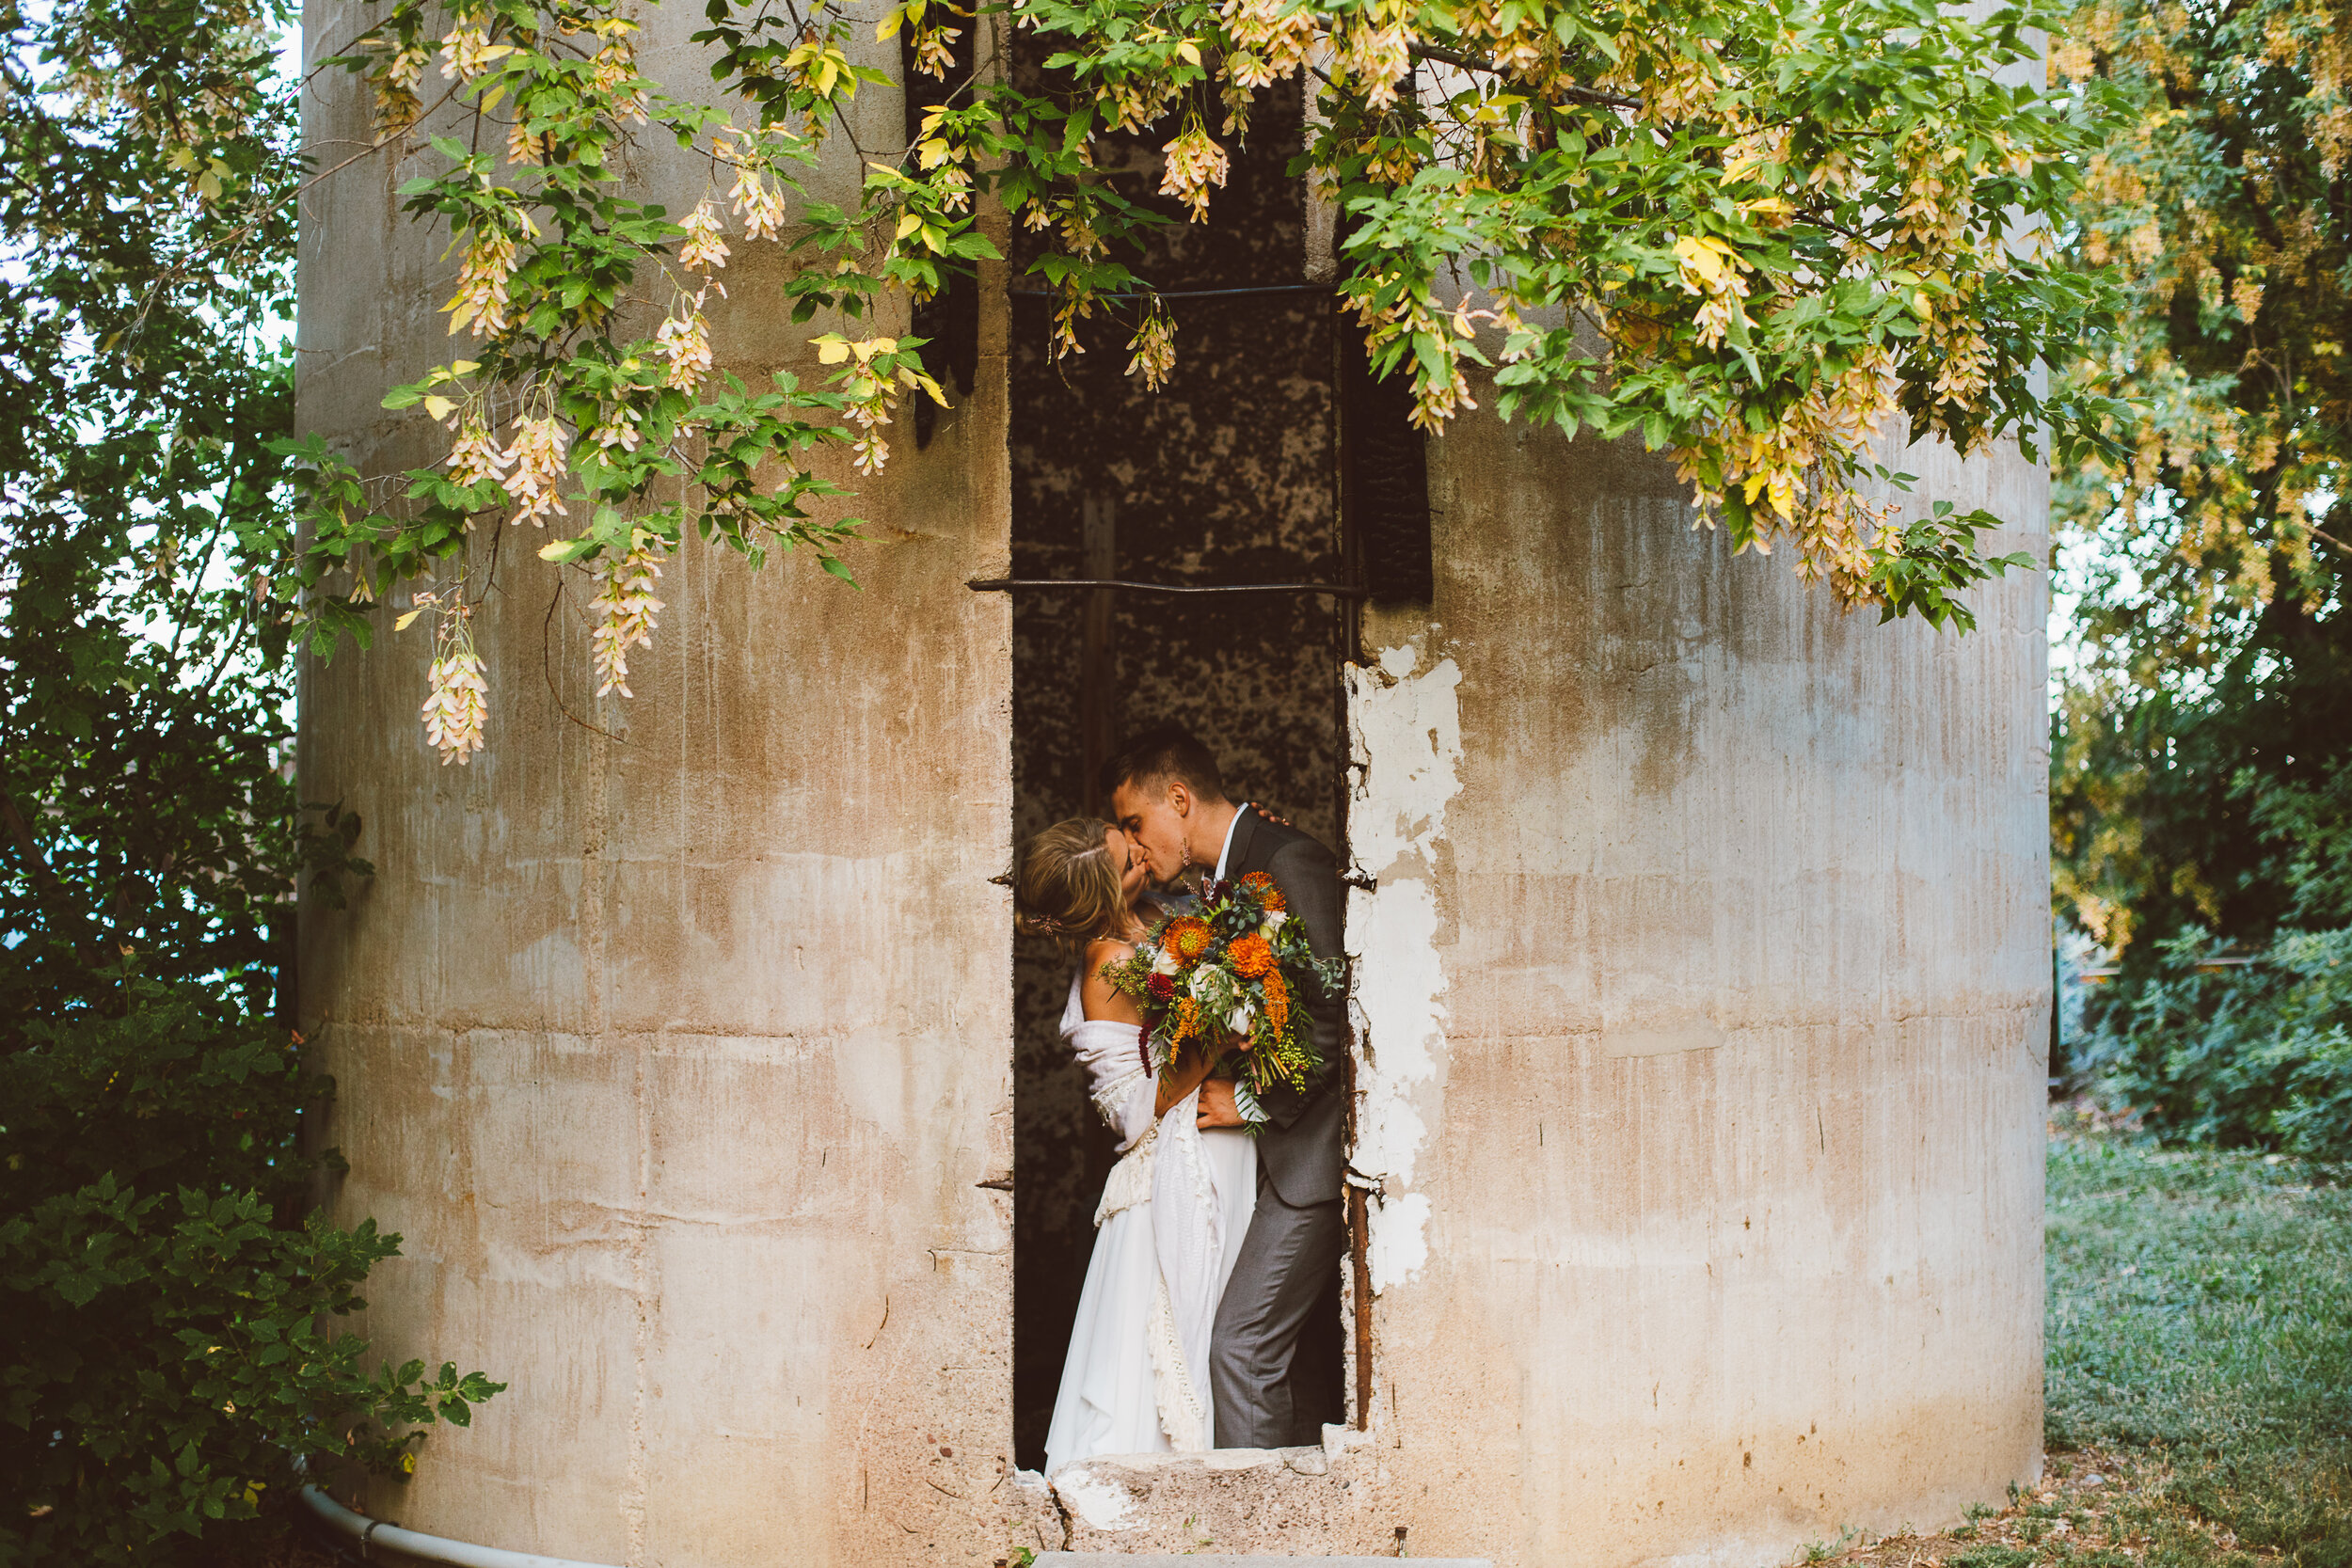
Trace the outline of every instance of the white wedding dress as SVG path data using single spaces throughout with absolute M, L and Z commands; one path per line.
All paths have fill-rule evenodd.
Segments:
M 1092 1102 L 1120 1138 L 1121 1157 L 1106 1180 L 1095 1217 L 1097 1230 L 1046 1442 L 1048 1475 L 1073 1461 L 1104 1454 L 1203 1450 L 1216 1445 L 1206 1356 L 1216 1308 L 1254 1209 L 1257 1150 L 1242 1129 L 1198 1130 L 1194 1091 L 1154 1124 L 1155 1081 L 1144 1066 L 1136 1025 L 1084 1018 L 1080 978 L 1074 975 L 1060 1031 L 1089 1075 Z

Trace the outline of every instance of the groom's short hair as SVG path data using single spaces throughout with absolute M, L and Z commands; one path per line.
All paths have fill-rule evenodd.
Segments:
M 1147 792 L 1164 792 L 1168 784 L 1181 780 L 1197 799 L 1212 802 L 1227 800 L 1225 785 L 1215 754 L 1192 734 L 1180 726 L 1170 725 L 1152 729 L 1130 738 L 1104 763 L 1097 781 L 1102 796 L 1107 800 L 1122 785 L 1131 784 Z

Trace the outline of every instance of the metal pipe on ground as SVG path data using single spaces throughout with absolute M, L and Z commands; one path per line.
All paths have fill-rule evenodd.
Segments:
M 376 1545 L 416 1560 L 458 1568 L 612 1568 L 609 1565 L 477 1544 L 407 1529 L 392 1522 L 370 1518 L 340 1504 L 314 1483 L 301 1487 L 301 1501 L 328 1528 L 358 1542 L 364 1555 Z

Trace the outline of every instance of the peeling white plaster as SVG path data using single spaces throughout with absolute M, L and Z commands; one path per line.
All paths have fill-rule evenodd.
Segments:
M 1136 1528 L 1133 1498 L 1128 1489 L 1115 1480 L 1091 1475 L 1083 1465 L 1072 1465 L 1058 1471 L 1052 1479 L 1053 1489 L 1063 1506 L 1076 1514 L 1091 1529 L 1116 1531 Z
M 1369 1226 L 1366 1253 L 1375 1294 L 1411 1278 L 1427 1261 L 1426 1227 L 1432 1206 L 1426 1194 L 1411 1193 L 1387 1199 L 1368 1214 Z
M 1429 1199 L 1410 1192 L 1416 1159 L 1428 1132 L 1422 1085 L 1438 1079 L 1444 1038 L 1446 974 L 1436 944 L 1439 919 L 1433 874 L 1448 805 L 1460 789 L 1459 669 L 1449 657 L 1416 676 L 1422 652 L 1410 644 L 1382 652 L 1376 668 L 1347 671 L 1352 778 L 1348 838 L 1357 868 L 1377 885 L 1350 891 L 1347 934 L 1355 966 L 1355 1010 L 1363 1048 L 1358 1065 L 1359 1106 L 1353 1168 L 1380 1181 L 1381 1194 L 1370 1216 L 1368 1257 L 1375 1291 L 1410 1278 L 1426 1262 Z

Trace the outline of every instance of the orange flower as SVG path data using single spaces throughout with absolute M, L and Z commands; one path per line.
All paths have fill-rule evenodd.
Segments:
M 1286 897 L 1273 878 L 1266 872 L 1247 873 L 1241 879 L 1241 883 L 1257 896 L 1263 909 L 1270 911 L 1285 911 L 1287 907 Z
M 1206 922 L 1197 917 L 1184 916 L 1171 922 L 1164 934 L 1163 944 L 1182 963 L 1187 965 L 1197 961 L 1208 949 L 1213 940 L 1213 933 Z
M 1262 984 L 1264 1001 L 1264 1011 L 1268 1022 L 1278 1035 L 1286 1030 L 1290 1009 L 1290 1000 L 1286 986 L 1279 970 L 1270 970 L 1263 977 Z
M 1274 970 L 1275 958 L 1271 946 L 1262 935 L 1252 932 L 1234 939 L 1228 948 L 1228 956 L 1235 971 L 1247 977 L 1255 978 L 1268 974 Z
M 1196 1032 L 1199 1021 L 1199 1004 L 1189 996 L 1180 999 L 1176 1006 L 1173 1025 L 1169 1042 L 1171 1047 L 1180 1045 Z

